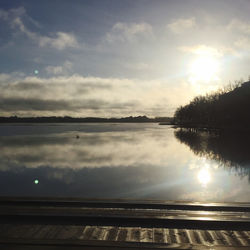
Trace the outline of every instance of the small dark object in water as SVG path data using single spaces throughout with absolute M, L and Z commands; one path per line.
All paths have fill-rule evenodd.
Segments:
M 81 137 L 78 135 L 76 135 L 76 139 L 79 139 Z

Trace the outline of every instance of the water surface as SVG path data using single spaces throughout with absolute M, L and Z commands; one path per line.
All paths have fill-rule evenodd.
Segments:
M 232 201 L 250 202 L 250 158 L 248 140 L 243 140 L 237 135 L 233 136 L 203 133 L 174 129 L 169 126 L 160 126 L 156 124 L 106 124 L 97 123 L 93 124 L 36 124 L 0 125 L 0 196 L 45 196 L 99 198 L 124 198 L 199 201 L 215 201 L 219 202 Z

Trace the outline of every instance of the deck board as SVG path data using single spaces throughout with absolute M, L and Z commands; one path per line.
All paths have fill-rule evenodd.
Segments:
M 8 229 L 0 234 L 0 243 L 7 239 L 11 239 L 14 241 L 18 239 L 28 240 L 32 239 L 43 240 L 72 240 L 76 239 L 84 241 L 99 241 L 122 242 L 139 242 L 161 244 L 185 244 L 209 246 L 230 246 L 234 247 L 247 246 L 250 248 L 249 240 L 249 231 L 202 230 L 171 229 L 163 228 L 137 228 L 123 227 L 85 226 L 87 227 L 79 226 L 42 225 L 36 225 L 32 227 L 29 225 L 1 225 L 0 228 Z M 33 233 L 29 232 L 33 231 Z
M 45 202 L 42 206 L 41 201 L 35 204 L 31 201 L 22 203 L 6 201 L 7 203 L 0 199 L 0 247 L 7 244 L 9 247 L 24 246 L 28 249 L 33 244 L 34 247 L 46 246 L 45 250 L 50 246 L 59 247 L 69 246 L 71 250 L 79 245 L 89 249 L 136 249 L 140 248 L 147 249 L 160 249 L 164 248 L 173 249 L 219 249 L 250 249 L 250 208 L 241 204 L 244 210 L 234 209 L 231 204 L 227 206 L 220 205 L 220 207 L 226 207 L 226 211 L 217 211 L 217 206 L 214 211 L 210 205 L 209 211 L 199 211 L 192 208 L 188 210 L 188 205 L 184 206 L 184 210 L 177 204 L 173 205 L 175 209 L 170 209 L 167 204 L 162 204 L 169 209 L 163 209 L 158 203 L 148 208 L 146 203 L 133 205 L 121 202 L 115 203 L 116 208 L 112 208 L 108 203 L 102 203 L 100 207 L 95 206 L 91 209 L 89 202 L 86 207 L 79 206 L 84 202 L 62 203 L 58 203 L 54 206 L 50 206 L 54 201 Z

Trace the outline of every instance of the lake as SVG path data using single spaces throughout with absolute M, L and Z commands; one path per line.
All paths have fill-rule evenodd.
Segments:
M 250 137 L 233 133 L 221 134 L 175 129 L 170 126 L 162 126 L 152 123 L 131 124 L 121 123 L 112 124 L 102 123 L 84 124 L 0 124 L 0 196 L 46 196 L 96 198 L 123 198 L 215 202 L 250 202 Z

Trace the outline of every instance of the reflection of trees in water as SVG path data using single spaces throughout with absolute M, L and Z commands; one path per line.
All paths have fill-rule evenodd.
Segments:
M 177 139 L 181 142 L 189 146 L 190 148 L 196 155 L 209 158 L 215 160 L 221 165 L 236 172 L 241 177 L 248 175 L 249 181 L 250 183 L 250 134 L 246 133 L 232 132 L 221 132 L 215 131 L 211 132 L 205 131 L 200 131 L 189 129 L 180 129 L 175 131 L 175 135 Z

